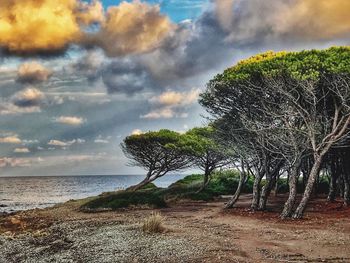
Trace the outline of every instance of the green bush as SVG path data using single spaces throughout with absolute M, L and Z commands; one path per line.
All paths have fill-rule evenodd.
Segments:
M 165 207 L 167 201 L 186 199 L 208 201 L 212 200 L 222 195 L 229 195 L 234 194 L 238 186 L 239 180 L 239 172 L 235 170 L 227 170 L 213 173 L 212 177 L 207 187 L 202 191 L 198 193 L 197 192 L 203 184 L 203 174 L 196 174 L 190 175 L 172 184 L 167 188 L 157 188 L 152 182 L 136 192 L 128 191 L 123 191 L 104 193 L 82 206 L 82 210 L 90 210 L 94 211 L 99 210 L 125 208 L 132 206 L 141 206 L 145 205 L 157 208 Z M 318 193 L 327 193 L 329 188 L 329 183 L 326 177 L 321 177 L 318 187 Z M 278 193 L 287 193 L 289 190 L 287 178 L 280 178 L 278 182 Z M 242 190 L 242 193 L 252 193 L 254 177 L 250 175 Z M 297 190 L 299 193 L 303 193 L 303 187 L 302 178 L 298 180 Z M 264 179 L 261 183 L 264 184 Z
M 194 200 L 200 200 L 207 201 L 212 200 L 216 197 L 223 195 L 234 194 L 238 186 L 239 180 L 239 172 L 234 170 L 227 170 L 223 171 L 220 171 L 213 173 L 210 181 L 207 187 L 202 191 L 198 193 L 197 192 L 203 184 L 203 174 L 196 174 L 190 175 L 174 183 L 164 190 L 164 194 L 167 199 L 182 199 L 186 198 Z M 245 185 L 241 192 L 248 193 L 252 192 L 252 190 L 254 179 L 253 177 L 249 177 Z
M 329 181 L 327 177 L 325 176 L 321 176 L 319 180 L 319 183 L 316 188 L 317 189 L 317 193 L 322 194 L 327 194 L 329 190 Z M 289 186 L 287 180 L 287 178 L 280 178 L 278 181 L 278 193 L 288 193 L 289 191 Z M 303 183 L 302 178 L 299 178 L 297 185 L 297 192 L 300 194 L 304 192 L 304 187 Z
M 129 191 L 124 191 L 124 190 L 113 193 L 109 193 L 109 194 L 98 197 L 82 206 L 82 210 L 96 210 L 111 209 L 113 210 L 121 208 L 126 208 L 132 206 L 140 206 L 145 205 L 156 208 L 166 207 L 166 203 L 162 195 L 160 195 L 158 190 L 153 188 L 146 190 L 140 190 L 135 192 Z
M 169 189 L 174 188 L 185 188 L 200 187 L 203 181 L 203 175 L 201 174 L 195 174 L 184 177 L 184 178 L 179 180 L 172 184 L 168 187 Z

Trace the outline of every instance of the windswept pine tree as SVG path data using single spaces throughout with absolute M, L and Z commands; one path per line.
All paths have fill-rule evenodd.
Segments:
M 170 172 L 178 171 L 189 167 L 191 163 L 186 152 L 186 150 L 182 141 L 183 135 L 173 131 L 163 129 L 159 131 L 154 131 L 135 135 L 131 135 L 125 138 L 121 146 L 124 153 L 131 160 L 130 164 L 144 168 L 147 172 L 144 180 L 138 184 L 129 188 L 133 190 L 137 190 Z
M 255 173 L 257 187 L 254 190 L 254 197 L 264 198 L 260 201 L 260 208 L 264 210 L 267 197 L 282 166 L 287 166 L 290 193 L 281 217 L 287 217 L 293 215 L 294 219 L 302 217 L 321 170 L 324 166 L 325 160 L 331 149 L 343 144 L 347 145 L 347 137 L 349 132 L 350 116 L 350 49 L 346 47 L 335 47 L 327 50 L 316 50 L 297 52 L 268 52 L 240 62 L 217 76 L 208 83 L 206 91 L 201 95 L 200 103 L 212 114 L 214 120 L 219 119 L 223 121 L 239 123 L 240 127 L 236 127 L 236 131 L 246 130 L 256 135 L 255 139 L 246 143 L 254 143 L 260 150 L 259 162 L 262 168 L 262 173 Z M 309 158 L 311 165 L 303 175 L 307 180 L 302 198 L 296 210 L 292 212 L 296 198 L 296 184 L 300 173 L 302 162 Z M 261 196 L 260 182 L 263 175 L 267 179 Z M 253 197 L 252 207 L 256 209 L 256 201 Z

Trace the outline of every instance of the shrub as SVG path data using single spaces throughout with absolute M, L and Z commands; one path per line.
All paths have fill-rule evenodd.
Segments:
M 165 229 L 164 225 L 163 227 L 164 217 L 159 213 L 152 213 L 149 217 L 144 220 L 142 227 L 143 232 L 150 233 L 162 233 Z
M 166 207 L 166 204 L 164 200 L 163 196 L 159 195 L 159 192 L 152 188 L 148 190 L 142 190 L 134 192 L 130 191 L 126 191 L 122 190 L 115 193 L 110 193 L 106 195 L 101 196 L 89 202 L 82 206 L 82 210 L 98 210 L 109 209 L 114 210 L 120 208 L 126 208 L 132 206 L 139 206 L 146 205 L 155 208 Z
M 203 181 L 203 175 L 201 174 L 194 174 L 184 177 L 184 178 L 179 180 L 172 184 L 168 187 L 169 189 L 174 188 L 190 188 L 200 186 L 200 185 Z
M 169 186 L 165 191 L 167 198 L 173 198 L 181 199 L 186 198 L 194 200 L 200 200 L 207 201 L 212 200 L 216 197 L 223 195 L 232 194 L 235 192 L 239 182 L 239 172 L 234 170 L 226 170 L 213 173 L 212 177 L 208 185 L 204 190 L 199 193 L 196 193 L 201 186 L 203 182 L 203 174 L 196 174 L 190 175 L 176 182 Z M 254 179 L 253 177 L 249 177 L 247 182 L 243 188 L 241 192 L 251 193 L 253 185 Z

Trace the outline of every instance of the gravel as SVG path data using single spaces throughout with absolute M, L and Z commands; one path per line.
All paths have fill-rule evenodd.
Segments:
M 106 223 L 98 225 L 96 222 L 67 222 L 54 224 L 44 232 L 37 236 L 30 234 L 26 234 L 13 238 L 8 236 L 0 235 L 0 250 L 2 254 L 0 258 L 0 263 L 21 262 L 35 263 L 48 262 L 96 262 L 100 263 L 107 262 L 189 262 L 189 260 L 196 261 L 203 253 L 204 248 L 196 245 L 196 240 L 193 240 L 189 237 L 179 237 L 168 233 L 158 234 L 147 234 L 142 232 L 140 226 L 135 224 Z

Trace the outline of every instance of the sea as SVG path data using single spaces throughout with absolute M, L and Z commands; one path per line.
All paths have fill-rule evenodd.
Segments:
M 43 208 L 53 206 L 56 204 L 68 201 L 68 200 L 77 199 L 98 195 L 104 192 L 119 190 L 124 189 L 141 181 L 145 177 L 141 175 L 92 175 L 90 176 L 46 176 L 0 177 L 0 213 L 6 213 L 37 208 Z M 154 183 L 159 187 L 166 187 L 177 180 L 181 179 L 186 175 L 167 175 L 157 179 Z

